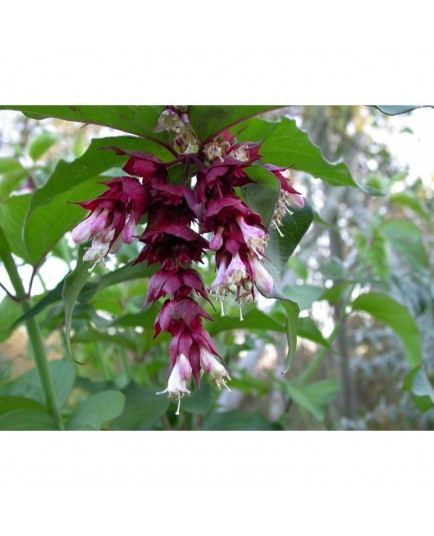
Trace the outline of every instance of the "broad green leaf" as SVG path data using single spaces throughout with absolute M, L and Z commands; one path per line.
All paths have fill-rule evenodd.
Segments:
M 125 408 L 121 415 L 112 422 L 112 429 L 117 430 L 147 430 L 152 429 L 155 424 L 167 411 L 170 401 L 165 395 L 157 396 L 156 393 L 157 389 L 154 390 L 144 389 L 132 381 L 123 391 L 126 399 Z
M 194 414 L 205 415 L 211 410 L 213 398 L 213 388 L 208 384 L 204 383 L 204 380 L 203 380 L 200 388 L 194 390 L 190 396 L 182 399 L 181 404 L 181 411 Z
M 78 253 L 78 258 L 76 268 L 65 278 L 62 293 L 62 297 L 64 306 L 65 320 L 65 329 L 67 348 L 70 357 L 72 357 L 70 338 L 71 327 L 73 310 L 79 295 L 84 285 L 90 276 L 91 263 L 83 261 L 84 248 L 80 247 Z
M 267 298 L 289 299 L 282 287 L 282 279 L 288 260 L 308 229 L 313 219 L 313 211 L 309 203 L 305 200 L 305 205 L 303 209 L 294 209 L 292 214 L 287 214 L 283 220 L 283 225 L 280 229 L 283 236 L 281 237 L 274 228 L 270 232 L 270 237 L 265 252 L 264 265 L 266 269 L 271 275 L 273 279 L 273 291 L 269 294 L 264 294 Z
M 34 409 L 16 409 L 16 410 L 6 413 L 0 417 L 0 430 L 5 431 L 54 431 L 58 429 L 54 421 L 47 413 Z
M 286 324 L 286 330 L 288 345 L 288 351 L 285 370 L 284 369 L 283 374 L 288 372 L 295 356 L 297 341 L 297 335 L 299 323 L 299 317 L 300 309 L 297 303 L 290 300 L 282 300 L 281 302 L 284 309 L 287 317 Z
M 214 412 L 205 418 L 202 425 L 202 430 L 213 431 L 265 431 L 282 430 L 282 427 L 277 423 L 269 422 L 258 412 L 249 414 L 238 410 L 233 410 L 231 411 L 218 413 Z
M 3 395 L 23 397 L 38 401 L 42 404 L 45 404 L 45 398 L 39 381 L 39 377 L 35 368 L 20 376 L 12 382 L 0 388 L 0 394 Z M 57 400 L 60 408 L 67 402 L 75 382 L 75 367 L 70 361 L 60 360 L 49 362 L 49 367 L 53 380 Z
M 233 125 L 241 122 L 251 117 L 279 108 L 279 106 L 231 106 L 209 105 L 188 106 L 189 119 L 200 141 L 205 141 L 210 137 Z
M 38 410 L 43 412 L 47 410 L 43 405 L 38 402 L 34 400 L 22 397 L 12 396 L 0 396 L 0 415 L 19 409 L 33 409 Z
M 35 119 L 44 119 L 50 117 L 71 121 L 101 125 L 141 136 L 151 136 L 157 138 L 165 138 L 165 135 L 153 133 L 153 129 L 156 127 L 159 117 L 166 107 L 157 105 L 153 106 L 141 106 L 119 105 L 115 106 L 79 105 L 63 105 L 59 106 L 53 105 L 29 105 L 25 106 L 8 105 L 4 106 L 0 106 L 0 109 L 9 109 L 21 111 L 28 117 Z
M 253 182 L 246 185 L 241 188 L 242 194 L 248 206 L 259 214 L 265 227 L 269 226 L 279 197 L 280 189 L 280 184 L 277 178 L 269 171 L 260 166 L 251 166 L 244 171 Z
M 359 296 L 352 304 L 353 310 L 363 311 L 368 313 L 383 323 L 392 328 L 401 339 L 405 347 L 407 361 L 411 369 L 418 366 L 422 363 L 421 342 L 420 334 L 416 324 L 406 307 L 388 296 L 374 293 L 370 293 Z
M 313 176 L 324 180 L 333 186 L 357 186 L 370 195 L 382 195 L 381 193 L 370 188 L 359 185 L 353 178 L 347 166 L 341 161 L 334 163 L 327 161 L 322 155 L 319 148 L 312 143 L 307 134 L 297 127 L 295 120 L 283 118 L 278 122 L 268 122 L 254 117 L 245 123 L 238 137 L 243 141 L 257 141 L 264 140 L 260 150 L 262 162 L 285 167 L 294 167 L 294 169 L 306 172 Z
M 420 228 L 410 221 L 402 220 L 391 220 L 382 224 L 380 227 L 381 232 L 385 235 L 393 247 L 400 256 L 406 257 L 413 267 L 417 267 L 428 268 L 429 264 L 429 260 L 422 241 L 422 232 Z
M 108 423 L 121 415 L 125 405 L 125 397 L 120 391 L 108 390 L 93 395 L 84 402 L 79 405 L 71 417 L 67 427 L 68 430 L 100 430 L 104 424 Z
M 48 131 L 44 131 L 31 139 L 28 146 L 28 152 L 33 161 L 37 161 L 60 139 L 58 135 Z
M 0 158 L 0 200 L 4 199 L 11 193 L 16 190 L 19 185 L 29 174 L 27 170 L 22 166 L 18 159 L 10 157 L 3 158 Z

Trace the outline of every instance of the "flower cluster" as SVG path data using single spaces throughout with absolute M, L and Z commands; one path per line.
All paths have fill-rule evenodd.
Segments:
M 191 379 L 199 386 L 202 374 L 209 374 L 221 389 L 230 378 L 224 363 L 202 322 L 213 320 L 197 301 L 201 299 L 210 302 L 210 295 L 219 301 L 224 316 L 223 301 L 232 293 L 239 305 L 241 321 L 243 305 L 255 301 L 256 289 L 268 296 L 273 291 L 273 280 L 263 263 L 269 233 L 260 216 L 238 197 L 235 188 L 249 184 L 248 167 L 260 164 L 260 143 L 241 143 L 226 130 L 201 145 L 189 121 L 186 107 L 169 106 L 162 114 L 155 128 L 156 132 L 168 131 L 172 141 L 171 150 L 176 157 L 173 162 L 163 162 L 151 154 L 114 148 L 117 153 L 130 157 L 122 169 L 129 175 L 107 181 L 108 190 L 94 200 L 79 204 L 90 212 L 87 218 L 71 231 L 75 243 L 93 240 L 83 259 L 93 263 L 93 267 L 110 253 L 115 253 L 123 242 L 131 243 L 135 238 L 144 245 L 135 263 L 158 264 L 160 268 L 149 281 L 145 303 L 152 305 L 161 298 L 165 300 L 155 322 L 155 336 L 164 331 L 172 336 L 169 348 L 170 360 L 168 386 L 162 392 L 178 399 L 178 415 L 182 396 L 190 394 L 189 383 Z M 271 224 L 278 230 L 285 211 L 295 206 L 303 206 L 303 199 L 290 184 L 287 169 L 265 164 L 281 183 L 281 192 Z M 201 277 L 194 267 L 208 250 L 214 252 L 217 275 L 210 288 L 206 289 Z M 169 170 L 175 166 L 183 166 L 182 180 L 170 181 Z M 140 234 L 136 227 L 146 214 L 147 218 L 145 230 Z

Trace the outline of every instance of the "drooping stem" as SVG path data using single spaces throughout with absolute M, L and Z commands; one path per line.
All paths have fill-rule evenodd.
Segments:
M 33 316 L 25 321 L 27 331 L 42 389 L 45 397 L 47 409 L 61 431 L 64 429 L 60 414 L 53 382 L 51 374 L 48 366 L 48 362 L 38 322 Z M 20 302 L 23 314 L 27 313 L 31 307 L 29 296 L 26 293 L 21 278 L 19 274 L 5 237 L 0 228 L 0 257 L 2 260 L 16 294 L 16 297 Z

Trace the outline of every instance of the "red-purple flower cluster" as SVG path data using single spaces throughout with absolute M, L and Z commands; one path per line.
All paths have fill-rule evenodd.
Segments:
M 178 399 L 178 415 L 181 397 L 190 393 L 188 386 L 191 376 L 199 386 L 202 372 L 210 374 L 220 389 L 230 378 L 224 364 L 203 324 L 203 320 L 213 321 L 211 317 L 196 301 L 197 297 L 209 301 L 208 292 L 198 272 L 191 266 L 202 261 L 202 257 L 207 249 L 215 252 L 217 276 L 208 291 L 220 301 L 223 315 L 223 300 L 232 293 L 240 307 L 240 317 L 242 321 L 242 305 L 255 300 L 255 287 L 265 294 L 271 294 L 274 281 L 262 263 L 269 233 L 263 224 L 260 215 L 247 206 L 235 193 L 235 189 L 250 182 L 246 169 L 260 160 L 258 143 L 240 143 L 226 131 L 200 147 L 185 109 L 169 107 L 161 116 L 155 131 L 168 131 L 172 137 L 173 151 L 177 156 L 174 162 L 164 163 L 150 153 L 115 150 L 120 154 L 128 155 L 129 159 L 122 169 L 131 176 L 120 177 L 107 182 L 108 191 L 92 201 L 79 204 L 84 208 L 91 211 L 88 217 L 73 230 L 73 240 L 78 243 L 93 239 L 83 258 L 96 264 L 108 254 L 116 252 L 122 242 L 131 243 L 135 237 L 144 245 L 135 263 L 159 264 L 160 268 L 149 281 L 145 304 L 153 304 L 161 298 L 166 298 L 155 322 L 155 337 L 161 332 L 171 333 L 169 378 L 167 388 L 159 394 L 165 393 Z M 272 223 L 277 228 L 281 224 L 282 210 L 288 210 L 292 206 L 302 206 L 303 198 L 290 186 L 286 169 L 270 165 L 266 166 L 281 182 L 281 194 Z M 186 170 L 180 183 L 172 184 L 169 180 L 168 168 L 180 164 Z M 136 227 L 145 213 L 147 217 L 146 229 L 138 236 Z M 194 187 L 189 187 L 193 174 L 196 178 Z M 210 243 L 203 235 L 211 234 Z M 192 163 L 193 170 L 187 174 Z

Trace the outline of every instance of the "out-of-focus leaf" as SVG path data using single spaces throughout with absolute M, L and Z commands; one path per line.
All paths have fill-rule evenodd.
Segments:
M 420 200 L 415 194 L 406 192 L 400 192 L 391 195 L 390 198 L 392 201 L 402 206 L 406 206 L 421 216 L 428 221 L 430 217 L 426 209 L 422 204 Z
M 412 222 L 404 220 L 390 220 L 381 225 L 380 230 L 387 238 L 398 254 L 407 258 L 413 267 L 417 267 L 428 268 L 429 264 L 429 260 L 422 242 L 422 233 L 420 228 Z
M 323 288 L 307 284 L 302 285 L 289 287 L 285 287 L 285 295 L 293 301 L 297 302 L 301 310 L 309 309 L 315 301 L 319 300 L 322 297 L 324 290 Z
M 434 407 L 434 389 L 423 367 L 417 367 L 408 374 L 404 382 L 404 390 L 412 393 L 413 400 L 417 408 L 422 412 L 426 412 Z
M 33 409 L 38 410 L 43 412 L 47 410 L 43 405 L 38 402 L 34 400 L 22 397 L 12 396 L 0 396 L 0 415 L 19 409 Z
M 397 335 L 401 338 L 406 350 L 406 356 L 408 364 L 412 368 L 419 366 L 422 362 L 421 343 L 420 334 L 416 324 L 406 307 L 388 296 L 374 293 L 370 293 L 359 296 L 352 304 L 352 309 L 366 312 L 393 329 Z
M 125 397 L 120 391 L 109 390 L 95 394 L 78 406 L 68 423 L 67 430 L 100 430 L 104 424 L 108 423 L 121 415 L 125 405 Z
M 57 430 L 57 426 L 51 417 L 47 413 L 34 409 L 16 409 L 16 410 L 3 414 L 0 418 L 0 430 L 5 431 L 53 431 Z
M 21 164 L 18 159 L 10 157 L 6 157 L 4 158 L 0 158 L 0 200 L 6 197 L 15 190 L 24 179 L 29 176 L 28 172 Z
M 0 388 L 0 394 L 3 395 L 23 397 L 38 401 L 42 404 L 45 404 L 45 398 L 39 381 L 39 377 L 35 368 L 20 376 L 12 382 Z M 53 361 L 48 364 L 53 381 L 57 400 L 59 407 L 62 407 L 67 401 L 75 383 L 75 366 L 69 361 L 61 360 Z
M 10 329 L 14 323 L 16 319 L 20 317 L 21 312 L 21 308 L 19 304 L 7 296 L 5 296 L 0 303 L 0 343 L 7 339 L 10 335 Z
M 297 303 L 293 302 L 290 300 L 282 301 L 281 302 L 284 308 L 285 312 L 287 316 L 286 327 L 287 338 L 288 344 L 288 351 L 286 365 L 284 373 L 288 372 L 295 356 L 297 340 L 297 335 L 299 323 L 299 317 L 300 309 Z
M 37 161 L 59 140 L 59 136 L 53 132 L 44 131 L 37 135 L 31 139 L 28 145 L 28 152 L 33 161 Z
M 202 426 L 202 430 L 213 430 L 228 431 L 232 430 L 237 431 L 273 431 L 282 430 L 282 427 L 277 423 L 267 421 L 259 412 L 249 414 L 236 410 L 219 413 L 212 413 L 204 419 Z
M 317 343 L 330 349 L 330 343 L 325 339 L 313 320 L 308 317 L 299 319 L 298 336 L 312 341 Z
M 202 382 L 201 388 L 194 390 L 190 396 L 182 399 L 181 406 L 181 411 L 190 413 L 195 414 L 203 415 L 207 414 L 210 410 L 212 406 L 213 395 L 213 391 L 210 385 Z
M 113 430 L 147 430 L 152 429 L 155 424 L 167 411 L 170 402 L 167 396 L 157 396 L 155 391 L 142 388 L 133 381 L 122 391 L 126 398 L 125 408 L 121 415 L 113 421 L 112 426 Z
M 101 342 L 106 343 L 112 347 L 117 345 L 133 351 L 137 350 L 135 344 L 131 341 L 125 336 L 120 334 L 112 335 L 106 332 L 94 330 L 95 331 L 83 331 L 76 333 L 72 339 L 72 343 L 88 343 Z
M 279 108 L 279 106 L 238 106 L 202 105 L 188 106 L 189 119 L 200 141 L 204 141 L 211 136 L 235 124 L 257 115 L 263 113 Z

